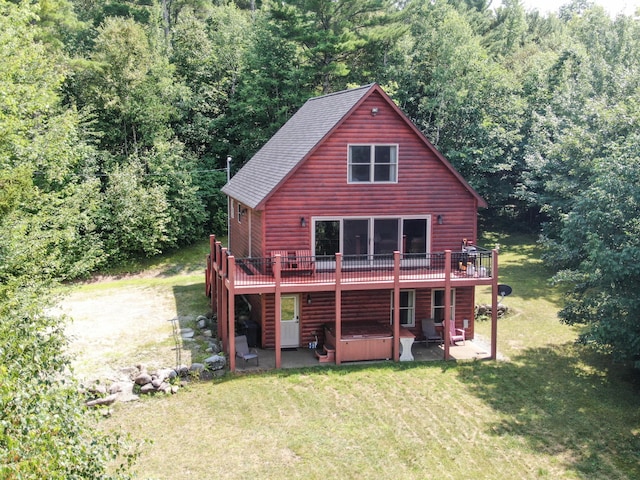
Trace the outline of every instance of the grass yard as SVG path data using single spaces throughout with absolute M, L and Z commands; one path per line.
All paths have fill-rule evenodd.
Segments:
M 512 313 L 499 321 L 498 349 L 508 361 L 444 362 L 358 365 L 281 371 L 254 375 L 229 375 L 213 382 L 194 383 L 174 396 L 145 398 L 136 403 L 115 405 L 113 416 L 103 421 L 104 429 L 129 433 L 134 439 L 143 440 L 136 478 L 171 479 L 397 478 L 492 479 L 640 479 L 640 407 L 637 374 L 573 344 L 577 330 L 559 323 L 556 316 L 563 294 L 549 286 L 532 237 L 504 236 L 490 239 L 501 244 L 500 281 L 513 286 L 513 294 L 503 300 Z M 489 337 L 489 322 L 479 322 L 477 332 Z M 489 293 L 478 288 L 478 302 L 489 302 Z

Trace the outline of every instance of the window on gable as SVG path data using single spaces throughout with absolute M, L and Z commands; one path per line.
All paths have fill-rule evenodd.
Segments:
M 397 182 L 397 145 L 350 145 L 348 155 L 348 179 L 349 183 L 372 183 Z

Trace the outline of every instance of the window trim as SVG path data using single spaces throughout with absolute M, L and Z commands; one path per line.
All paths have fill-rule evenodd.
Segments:
M 436 309 L 435 301 L 436 297 L 435 292 L 445 292 L 445 289 L 439 288 L 435 288 L 431 290 L 431 318 L 436 319 L 436 315 L 435 313 Z M 456 289 L 451 287 L 451 303 L 450 320 L 455 321 L 455 307 Z M 444 311 L 444 303 L 442 306 L 436 307 Z M 444 312 L 442 316 L 444 320 Z M 444 295 L 443 298 L 444 301 Z
M 361 143 L 347 144 L 347 183 L 352 185 L 359 184 L 394 184 L 398 183 L 399 148 L 399 144 L 395 143 Z M 377 164 L 378 165 L 388 165 L 393 168 L 393 178 L 389 180 L 384 180 L 376 181 L 375 178 L 375 151 L 376 147 L 392 147 L 395 152 L 394 163 Z M 369 170 L 369 181 L 362 181 L 354 180 L 352 174 L 352 147 L 370 147 Z M 364 163 L 355 165 L 365 165 Z
M 426 224 L 426 229 L 425 234 L 426 238 L 425 243 L 426 251 L 422 253 L 428 258 L 431 252 L 432 215 L 427 214 L 423 215 L 382 215 L 360 216 L 346 216 L 342 217 L 336 216 L 320 216 L 311 218 L 313 254 L 316 255 L 315 249 L 316 241 L 316 222 L 329 222 L 334 221 L 339 222 L 340 233 L 339 236 L 339 252 L 344 252 L 344 222 L 351 220 L 368 220 L 369 243 L 367 246 L 367 255 L 373 254 L 375 235 L 375 220 L 387 220 L 392 219 L 398 221 L 398 248 L 402 254 L 409 253 L 403 250 L 403 242 L 404 224 L 405 220 L 425 220 Z
M 242 217 L 247 214 L 247 208 L 243 206 L 240 202 L 237 202 L 237 220 L 240 225 L 242 222 Z
M 416 289 L 401 289 L 400 294 L 404 293 L 408 293 L 410 295 L 407 297 L 410 301 L 410 305 L 406 306 L 402 306 L 402 299 L 400 306 L 400 311 L 404 310 L 409 312 L 407 316 L 408 323 L 403 324 L 400 320 L 400 326 L 403 327 L 411 328 L 415 327 L 416 311 Z M 394 293 L 395 292 L 391 291 L 390 316 L 390 322 L 393 326 L 394 300 Z M 403 295 L 400 295 L 401 300 Z M 402 315 L 399 316 L 402 318 Z

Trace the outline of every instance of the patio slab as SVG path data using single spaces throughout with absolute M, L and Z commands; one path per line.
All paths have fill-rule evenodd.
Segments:
M 335 363 L 320 363 L 316 357 L 313 349 L 303 348 L 286 349 L 281 352 L 281 365 L 282 369 L 293 368 L 335 366 Z M 452 360 L 463 361 L 485 359 L 490 359 L 490 346 L 480 338 L 475 340 L 468 340 L 463 344 L 451 346 L 449 351 Z M 275 369 L 275 349 L 257 349 L 259 356 L 259 366 L 252 360 L 246 363 L 241 359 L 236 359 L 236 371 L 243 372 L 270 370 Z M 426 345 L 424 341 L 419 341 L 413 343 L 412 352 L 415 362 L 444 360 L 444 346 L 432 344 Z M 342 365 L 379 363 L 385 361 L 366 361 L 364 362 L 343 362 Z

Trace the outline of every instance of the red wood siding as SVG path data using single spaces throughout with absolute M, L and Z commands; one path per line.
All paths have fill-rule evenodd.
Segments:
M 318 216 L 432 215 L 431 251 L 459 250 L 462 238 L 475 239 L 477 201 L 471 194 L 426 146 L 384 100 L 377 93 L 370 96 L 284 183 L 267 201 L 265 211 L 265 247 L 267 251 L 291 248 L 311 248 L 311 217 Z M 350 143 L 375 143 L 398 144 L 398 182 L 394 184 L 347 184 L 347 150 Z M 444 223 L 438 226 L 436 219 L 438 215 L 443 215 Z M 307 227 L 301 227 L 300 217 L 306 217 Z M 374 118 L 370 113 L 375 106 L 379 112 Z
M 350 322 L 365 321 L 375 323 L 390 323 L 391 291 L 381 291 L 348 291 L 342 293 L 342 318 L 343 324 Z M 309 294 L 311 299 L 311 304 L 307 303 L 307 293 L 300 293 L 300 321 L 301 343 L 302 347 L 315 340 L 316 334 L 320 343 L 324 342 L 323 324 L 335 322 L 335 294 L 331 292 L 314 292 Z M 274 294 L 258 296 L 251 296 L 252 310 L 252 319 L 260 323 L 262 331 L 262 344 L 264 348 L 275 348 L 274 323 L 274 307 L 275 301 Z M 468 318 L 470 322 L 466 333 L 468 339 L 473 339 L 474 288 L 456 288 L 456 327 L 463 328 L 463 319 Z M 416 291 L 415 327 L 409 328 L 418 338 L 422 337 L 421 319 L 431 317 L 431 289 L 421 289 Z M 257 318 L 253 315 L 260 311 L 263 317 Z M 264 300 L 262 306 L 255 305 L 260 299 Z
M 247 213 L 242 216 L 241 222 L 238 222 L 237 209 L 237 202 L 234 202 L 235 205 L 234 218 L 230 219 L 229 229 L 230 231 L 229 235 L 232 254 L 237 257 L 262 257 L 268 255 L 265 251 L 262 243 L 264 236 L 263 232 L 264 228 L 263 217 L 263 212 L 250 209 L 247 206 Z

